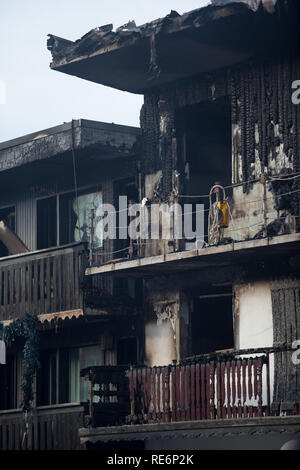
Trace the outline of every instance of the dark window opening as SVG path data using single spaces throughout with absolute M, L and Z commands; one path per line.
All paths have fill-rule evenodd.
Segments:
M 214 184 L 218 183 L 223 186 L 227 186 L 231 184 L 232 173 L 231 140 L 231 117 L 229 100 L 224 98 L 187 107 L 177 111 L 176 116 L 176 125 L 179 149 L 181 157 L 181 169 L 185 176 L 184 190 L 186 195 L 196 196 L 197 195 L 207 195 Z M 204 209 L 209 209 L 209 199 L 190 198 L 184 202 L 192 204 L 204 204 Z M 204 235 L 207 235 L 208 227 L 208 217 L 206 211 L 204 219 L 205 220 Z
M 43 249 L 57 246 L 57 196 L 53 196 L 48 198 L 39 200 L 37 202 L 37 249 Z
M 70 351 L 67 349 L 59 349 L 59 368 L 58 372 L 59 380 L 59 388 L 58 393 L 59 399 L 59 403 L 70 403 L 72 402 L 70 390 L 71 383 L 70 370 L 71 367 L 70 362 Z
M 16 207 L 13 206 L 1 209 L 0 210 L 0 221 L 3 221 L 5 224 L 7 226 L 13 231 L 15 232 L 16 226 L 16 219 L 15 208 Z M 2 241 L 0 241 L 0 257 L 9 256 L 9 251 Z
M 137 338 L 133 337 L 131 338 L 123 338 L 118 340 L 117 347 L 117 361 L 118 365 L 133 365 L 137 364 Z
M 40 367 L 37 374 L 37 406 L 53 405 L 57 403 L 57 356 L 56 351 L 44 351 L 40 353 Z
M 9 409 L 13 409 L 18 408 L 17 395 L 18 383 L 19 385 L 18 377 L 18 373 L 17 360 L 15 356 L 7 355 L 6 361 L 6 365 L 0 365 L 0 409 L 4 410 Z
M 233 320 L 232 309 L 232 298 L 231 293 L 225 292 L 216 294 L 202 294 L 194 295 L 193 300 L 193 309 L 191 313 L 191 326 L 192 354 L 195 355 L 202 354 L 234 348 Z
M 78 348 L 66 349 L 40 351 L 40 367 L 37 374 L 37 385 L 36 389 L 37 393 L 37 406 L 42 406 L 53 405 L 59 403 L 79 403 L 79 378 L 80 380 L 79 369 Z

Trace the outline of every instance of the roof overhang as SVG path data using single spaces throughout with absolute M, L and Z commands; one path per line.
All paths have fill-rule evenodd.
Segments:
M 74 156 L 73 149 L 75 154 L 77 170 L 80 174 L 96 164 L 102 165 L 103 171 L 110 172 L 116 161 L 134 161 L 139 151 L 139 144 L 140 128 L 80 119 L 5 142 L 0 143 L 0 183 L 1 191 L 10 190 L 15 184 L 15 180 L 23 180 L 27 185 L 34 184 L 40 184 L 41 181 L 65 172 L 67 176 Z
M 75 320 L 79 318 L 84 316 L 84 313 L 82 309 L 74 309 L 76 310 L 72 310 L 59 312 L 47 314 L 41 314 L 37 315 L 37 318 L 40 324 L 44 325 L 45 324 L 52 325 L 57 323 L 58 322 L 63 322 L 67 320 Z M 14 321 L 15 320 L 5 320 L 1 322 L 4 328 L 5 327 L 6 327 Z
M 181 16 L 174 12 L 162 19 L 135 28 L 113 32 L 112 25 L 96 28 L 75 42 L 70 41 L 51 35 L 48 41 L 48 47 L 52 54 L 53 60 L 51 68 L 55 70 L 107 86 L 135 93 L 143 93 L 148 89 L 193 76 L 212 72 L 244 61 L 264 50 L 275 50 L 277 46 L 292 33 L 279 25 L 279 15 L 271 14 L 262 9 L 255 12 L 245 4 L 235 2 L 224 5 L 212 5 L 192 11 Z
M 41 160 L 45 160 L 56 156 L 63 155 L 73 150 L 80 151 L 93 150 L 97 152 L 97 158 L 104 160 L 114 158 L 118 158 L 133 154 L 140 132 L 139 128 L 128 126 L 81 119 L 67 123 L 20 137 L 15 139 L 0 143 L 0 173 L 21 166 Z

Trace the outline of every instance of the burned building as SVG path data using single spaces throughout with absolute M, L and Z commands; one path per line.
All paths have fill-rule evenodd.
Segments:
M 75 42 L 49 35 L 48 48 L 52 54 L 51 69 L 122 90 L 145 95 L 141 115 L 140 140 L 121 158 L 130 162 L 127 173 L 108 158 L 101 167 L 116 182 L 111 186 L 110 201 L 117 203 L 119 196 L 127 196 L 128 210 L 123 218 L 120 207 L 115 222 L 119 229 L 134 221 L 129 207 L 135 203 L 139 208 L 139 221 L 147 230 L 137 238 L 106 239 L 98 248 L 88 236 L 89 258 L 83 274 L 85 287 L 80 294 L 91 296 L 85 317 L 99 320 L 103 288 L 110 292 L 114 306 L 119 288 L 123 297 L 119 302 L 119 313 L 128 329 L 136 332 L 118 343 L 120 328 L 109 309 L 105 309 L 112 343 L 118 345 L 114 363 L 88 364 L 82 367 L 81 374 L 90 383 L 91 391 L 85 423 L 79 431 L 80 443 L 87 448 L 134 445 L 148 449 L 229 448 L 279 448 L 287 441 L 299 438 L 299 363 L 296 349 L 300 336 L 299 220 L 300 216 L 300 106 L 293 101 L 294 84 L 300 77 L 300 59 L 297 47 L 298 18 L 296 1 L 217 2 L 182 15 L 173 11 L 164 18 L 139 26 L 132 21 L 114 31 L 112 25 L 99 26 Z M 169 238 L 163 235 L 162 219 L 158 218 L 159 234 L 153 238 L 148 231 L 154 216 L 154 205 L 163 211 L 171 205 Z M 105 143 L 90 143 L 94 160 L 81 171 L 89 179 L 97 175 L 94 166 L 111 140 L 110 136 Z M 178 226 L 185 226 L 185 215 L 190 216 L 191 232 L 178 235 Z M 96 221 L 91 220 L 89 233 L 94 233 Z M 78 238 L 67 242 L 82 241 L 84 234 L 78 231 Z M 121 147 L 113 145 L 118 158 Z M 69 158 L 75 158 L 72 143 Z M 8 210 L 2 218 L 13 217 Z M 201 234 L 193 229 L 201 224 Z M 16 232 L 27 247 L 27 240 Z M 41 212 L 46 219 L 48 213 L 42 208 Z
M 113 204 L 114 193 L 120 189 L 130 192 L 135 185 L 140 133 L 138 128 L 85 120 L 77 120 L 0 144 L 1 185 L 0 226 L 1 250 L 0 287 L 1 333 L 9 331 L 14 338 L 7 348 L 5 364 L 0 364 L 0 449 L 75 449 L 79 447 L 78 428 L 83 426 L 86 413 L 80 403 L 88 402 L 89 391 L 87 382 L 80 381 L 80 369 L 93 365 L 114 365 L 118 362 L 137 362 L 136 355 L 139 325 L 137 304 L 138 282 L 128 280 L 124 295 L 124 285 L 107 278 L 104 282 L 89 282 L 83 274 L 90 263 L 92 246 L 94 258 L 105 262 L 113 249 L 109 241 L 103 241 L 101 223 L 96 214 L 98 207 L 105 203 Z M 33 407 L 25 421 L 22 409 L 27 407 L 24 397 L 25 376 L 34 356 L 34 347 L 28 341 L 28 334 L 24 329 L 33 327 L 32 316 L 37 318 L 40 366 L 33 380 Z M 27 357 L 24 362 L 23 350 L 27 343 Z M 90 216 L 95 211 L 92 232 Z M 27 423 L 30 433 L 24 435 Z

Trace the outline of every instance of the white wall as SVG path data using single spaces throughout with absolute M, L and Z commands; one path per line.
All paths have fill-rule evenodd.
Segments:
M 235 346 L 239 349 L 256 348 L 269 346 L 273 346 L 273 331 L 272 308 L 270 283 L 265 281 L 259 281 L 252 283 L 244 284 L 235 286 L 235 314 L 238 325 L 238 329 L 236 337 L 238 342 Z
M 145 339 L 146 359 L 147 365 L 151 367 L 158 366 L 165 366 L 171 364 L 174 359 L 176 359 L 176 352 L 174 332 L 170 322 L 167 319 L 158 325 L 156 322 L 147 323 L 145 329 Z
M 269 347 L 273 347 L 273 326 L 272 307 L 270 282 L 266 281 L 258 281 L 251 283 L 235 285 L 234 290 L 234 298 L 235 306 L 234 310 L 235 322 L 235 349 L 243 349 Z M 270 373 L 271 401 L 272 401 L 274 378 L 274 358 L 272 353 L 270 356 Z M 264 402 L 266 398 L 264 395 Z

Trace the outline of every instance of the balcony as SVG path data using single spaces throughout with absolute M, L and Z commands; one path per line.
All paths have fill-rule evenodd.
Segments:
M 95 426 L 105 423 L 100 419 L 113 407 L 123 406 L 123 423 L 133 425 L 137 424 L 160 423 L 214 419 L 246 418 L 267 416 L 271 415 L 270 398 L 270 383 L 269 354 L 264 354 L 259 356 L 239 358 L 231 355 L 223 356 L 217 354 L 211 358 L 205 356 L 187 364 L 175 364 L 163 367 L 131 367 L 126 371 L 124 367 L 117 366 L 107 367 L 96 367 L 84 370 L 80 373 L 90 381 L 90 423 Z M 116 421 L 109 420 L 109 425 L 121 424 L 121 414 L 115 413 Z M 128 412 L 127 417 L 124 413 L 126 401 Z M 99 397 L 96 404 L 95 396 Z
M 223 214 L 227 213 L 226 220 L 221 228 L 217 222 L 216 204 L 219 200 L 216 194 L 194 196 L 186 194 L 176 197 L 172 204 L 159 204 L 146 200 L 144 205 L 139 206 L 139 226 L 138 222 L 133 239 L 128 228 L 128 239 L 120 241 L 109 258 L 105 257 L 93 256 L 92 262 L 86 271 L 87 276 L 110 275 L 121 277 L 134 277 L 153 276 L 209 267 L 215 268 L 222 265 L 245 264 L 253 261 L 262 262 L 269 261 L 276 256 L 287 256 L 291 258 L 298 255 L 300 238 L 298 216 L 291 209 L 298 192 L 287 177 L 287 180 L 254 181 L 252 190 L 245 194 L 242 183 L 230 186 L 223 193 L 226 209 Z M 134 225 L 134 216 L 126 215 L 126 208 L 120 205 L 119 218 L 119 228 L 125 229 L 127 217 L 127 226 Z M 138 209 L 134 206 L 131 213 L 131 205 L 129 200 L 127 211 L 132 214 Z M 290 272 L 296 270 L 291 259 Z M 283 266 L 279 266 L 277 274 L 281 276 Z M 189 238 L 188 232 L 192 233 L 195 238 Z
M 244 426 L 252 428 L 256 425 L 279 424 L 281 418 L 289 426 L 299 423 L 299 403 L 295 403 L 291 416 L 282 416 L 277 411 L 272 409 L 272 390 L 269 355 L 274 353 L 276 349 L 266 348 L 265 349 L 233 351 L 199 356 L 191 359 L 163 367 L 131 367 L 126 370 L 115 367 L 92 367 L 81 372 L 90 383 L 90 396 L 89 415 L 86 421 L 87 427 L 79 430 L 81 443 L 117 440 L 130 440 L 139 433 L 145 438 L 158 432 L 172 433 L 176 429 L 186 430 L 200 428 L 210 429 L 215 428 L 227 428 L 233 426 Z
M 80 444 L 78 436 L 78 429 L 83 426 L 84 412 L 84 408 L 78 404 L 67 404 L 44 407 L 40 407 L 28 414 L 28 427 L 27 429 L 25 417 L 21 410 L 0 411 L 0 450 L 61 450 L 70 449 L 75 450 L 80 449 Z
M 85 249 L 83 244 L 74 244 L 66 246 L 6 257 L 0 260 L 0 321 L 16 320 L 21 317 L 27 312 L 38 315 L 47 315 L 70 311 L 83 311 L 83 293 L 80 285 L 85 266 Z
M 86 276 L 99 276 L 112 275 L 120 277 L 138 277 L 165 275 L 177 273 L 181 274 L 188 271 L 201 269 L 209 267 L 215 268 L 226 265 L 233 265 L 239 263 L 244 265 L 273 259 L 276 257 L 291 258 L 299 255 L 299 249 L 300 233 L 285 235 L 279 235 L 272 238 L 267 238 L 229 243 L 225 245 L 213 246 L 187 251 L 181 251 L 177 252 L 144 257 L 139 257 L 132 259 L 117 259 L 105 264 L 86 268 Z M 282 270 L 277 269 L 281 275 Z

